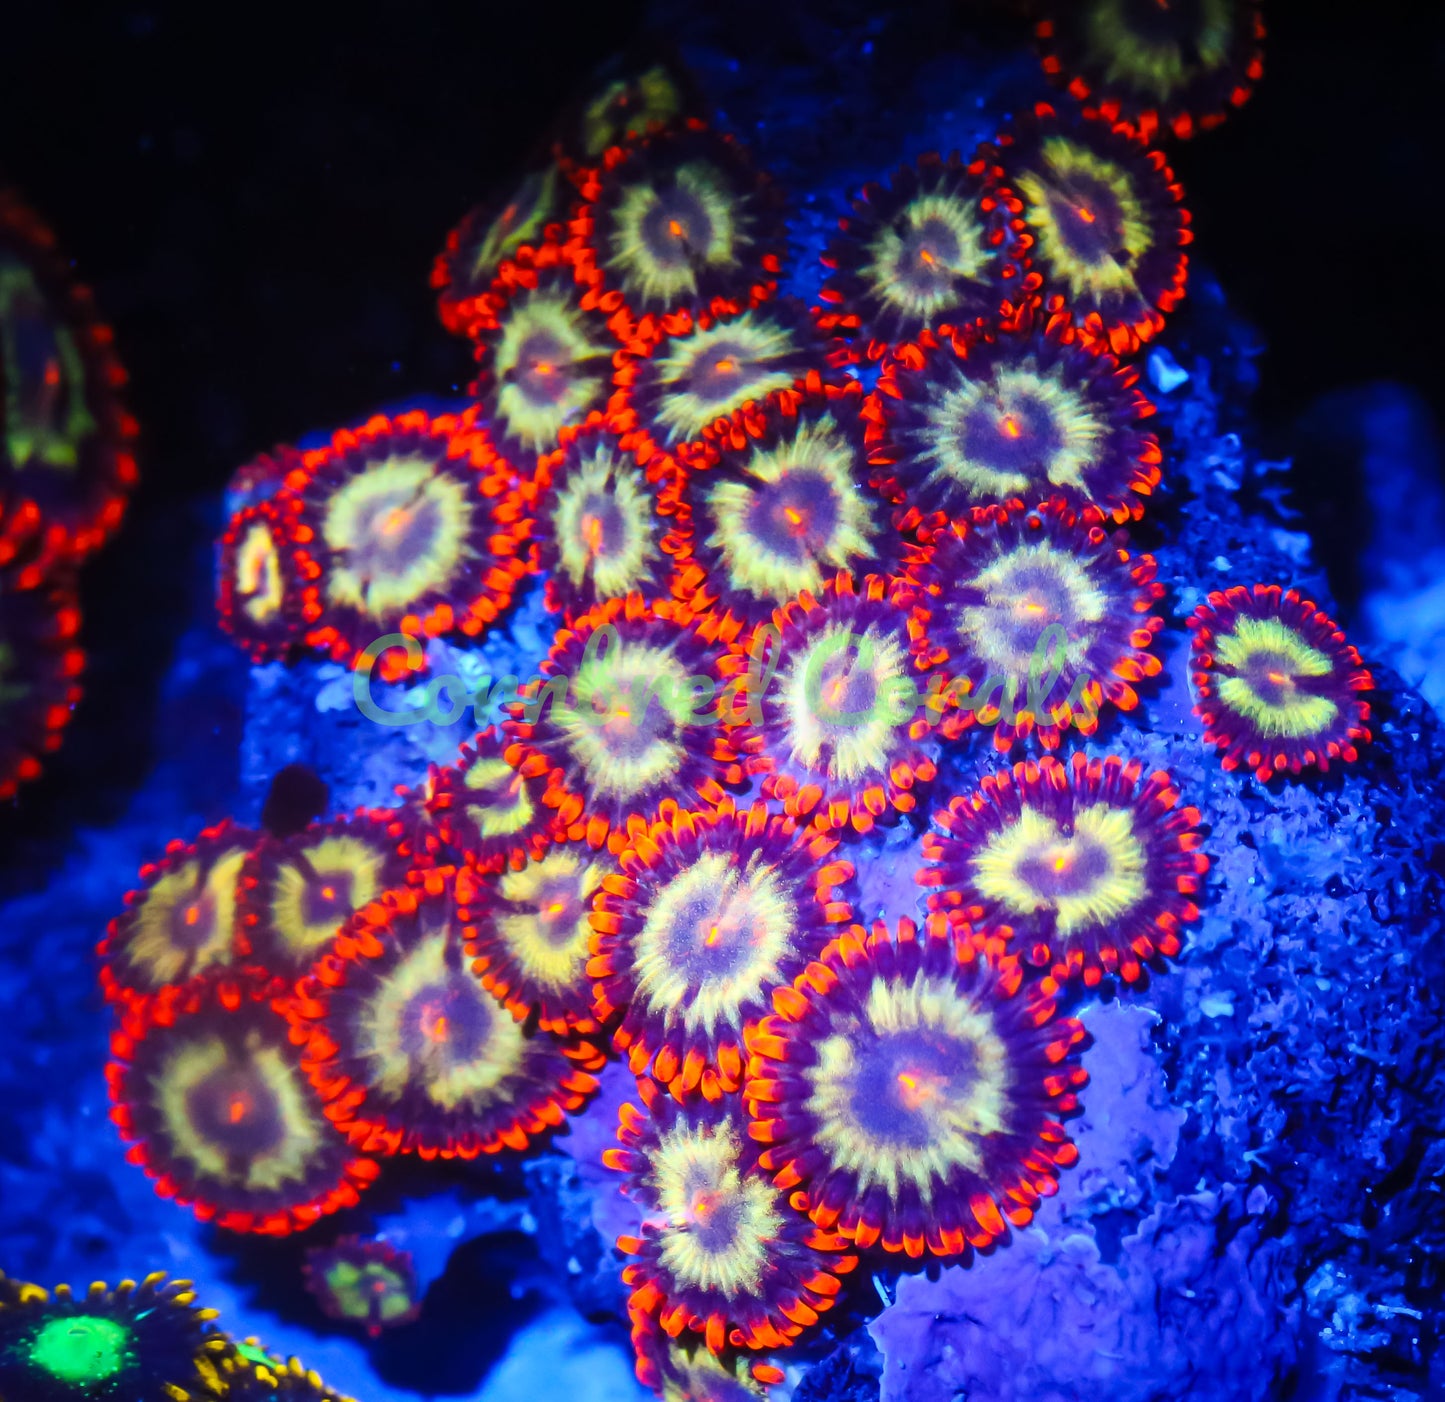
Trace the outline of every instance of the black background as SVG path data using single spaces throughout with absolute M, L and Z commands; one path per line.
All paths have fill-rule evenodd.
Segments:
M 213 7 L 178 4 L 126 7 L 15 6 L 4 22 L 0 99 L 0 169 L 53 224 L 116 328 L 144 435 L 145 491 L 152 496 L 216 487 L 241 459 L 275 441 L 353 418 L 373 406 L 464 381 L 469 358 L 438 329 L 426 274 L 450 224 L 515 165 L 600 59 L 637 36 L 644 17 L 641 4 L 420 7 L 368 4 L 284 9 Z M 1170 151 L 1195 216 L 1199 250 L 1269 343 L 1259 406 L 1265 429 L 1279 431 L 1322 390 L 1384 376 L 1412 382 L 1435 404 L 1441 399 L 1442 280 L 1436 266 L 1445 196 L 1440 185 L 1445 18 L 1438 6 L 1379 2 L 1363 6 L 1269 6 L 1268 76 L 1251 104 L 1221 130 Z M 739 53 L 788 51 L 808 32 L 783 3 L 722 9 Z M 1027 30 L 1004 6 L 978 1 L 927 11 L 928 25 Z M 930 47 L 948 43 L 948 33 L 918 33 Z

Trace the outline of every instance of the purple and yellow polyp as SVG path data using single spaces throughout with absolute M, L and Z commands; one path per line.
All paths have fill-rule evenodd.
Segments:
M 717 650 L 700 634 L 688 609 L 667 599 L 649 606 L 639 595 L 608 600 L 559 631 L 541 668 L 542 683 L 517 710 L 520 716 L 505 723 L 514 741 L 506 755 L 525 775 L 545 778 L 544 803 L 556 812 L 555 827 L 560 834 L 619 849 L 629 827 L 668 804 L 684 807 L 721 800 L 723 783 L 737 783 L 742 776 L 714 722 Z
M 838 842 L 825 834 L 798 830 L 793 821 L 759 802 L 740 812 L 728 804 L 709 812 L 680 811 L 633 834 L 621 857 L 622 875 L 605 880 L 591 918 L 594 934 L 588 971 L 594 981 L 595 1012 L 602 1022 L 622 1014 L 612 1041 L 636 1073 L 648 1072 L 680 1099 L 697 1094 L 714 1101 L 741 1085 L 745 1032 L 767 1012 L 769 989 L 792 978 L 823 948 L 829 927 L 850 918 L 851 910 L 838 891 L 853 875 L 851 863 L 830 858 Z
M 470 915 L 466 951 L 484 988 L 503 1003 L 520 1023 L 532 1018 L 541 1029 L 563 1035 L 571 1031 L 596 1033 L 588 968 L 592 930 L 589 916 L 604 879 L 618 873 L 615 859 L 581 842 L 563 842 L 556 843 L 516 870 L 503 871 L 483 882 L 464 871 L 457 874 L 459 892 L 465 884 Z
M 280 1235 L 311 1225 L 324 1214 L 353 1205 L 378 1172 L 375 1162 L 355 1155 L 324 1113 L 322 1102 L 307 1083 L 284 1019 L 258 999 L 258 992 L 215 983 L 189 988 L 177 1003 L 132 1010 L 112 1037 L 112 1060 L 107 1069 L 113 1120 L 132 1147 L 128 1156 L 154 1180 L 157 1193 L 193 1209 L 198 1217 L 233 1231 Z
M 916 785 L 928 783 L 936 775 L 936 756 L 928 743 L 931 726 L 915 679 L 910 610 L 891 597 L 888 581 L 870 574 L 856 591 L 849 575 L 839 573 L 815 598 L 809 592 L 777 609 L 772 625 L 733 643 L 725 668 L 737 684 L 726 701 L 731 741 L 750 773 L 762 774 L 762 793 L 780 802 L 787 813 L 825 830 L 867 831 L 891 813 L 913 811 Z M 776 677 L 755 696 L 750 695 L 751 679 L 767 676 L 776 663 Z
M 1360 695 L 1375 688 L 1372 676 L 1337 624 L 1297 591 L 1259 584 L 1212 593 L 1191 618 L 1193 678 L 1197 699 L 1195 710 L 1204 722 L 1206 739 L 1220 750 L 1224 769 L 1250 768 L 1261 781 L 1286 771 L 1297 776 L 1305 767 L 1327 771 L 1332 762 L 1355 762 L 1360 744 L 1368 743 L 1370 706 Z
M 1139 760 L 1093 759 L 1075 753 L 1067 766 L 1049 756 L 985 778 L 976 794 L 955 798 L 933 818 L 939 830 L 924 836 L 925 865 L 916 877 L 929 891 L 929 909 L 945 913 L 964 938 L 981 938 L 992 950 L 1006 950 L 1061 981 L 1077 976 L 1092 987 L 1107 973 L 1136 984 L 1150 961 L 1179 953 L 1183 927 L 1199 918 L 1198 898 L 1210 863 L 1200 849 L 1200 811 L 1180 804 L 1179 788 L 1165 770 L 1146 775 Z
M 1013 296 L 1036 296 L 1049 323 L 1066 325 L 1085 348 L 1129 355 L 1164 329 L 1165 319 L 1184 299 L 1188 270 L 1187 247 L 1193 239 L 1182 190 L 1162 154 L 1107 122 L 1064 116 L 1040 102 L 1032 115 L 1000 133 L 996 158 L 1003 171 L 1001 192 L 1021 211 L 1012 217 L 1012 260 L 1023 275 Z
M 946 159 L 934 151 L 895 171 L 890 185 L 865 184 L 822 260 L 829 273 L 820 295 L 825 306 L 820 326 L 866 340 L 870 358 L 877 358 L 888 345 L 913 339 L 924 329 L 944 325 L 960 330 L 998 315 L 1005 291 L 1004 228 L 998 216 L 992 169 L 981 155 L 965 165 L 956 153 Z
M 494 503 L 505 492 L 479 433 L 463 419 L 412 412 L 393 419 L 377 416 L 355 431 L 338 431 L 329 447 L 305 455 L 305 471 L 292 475 L 292 492 L 277 502 L 291 514 L 290 530 L 298 546 L 304 588 L 302 608 L 306 642 L 350 662 L 381 637 L 394 632 L 431 636 L 456 630 L 471 636 L 483 631 L 508 604 L 526 566 L 520 554 L 522 532 L 518 521 L 501 519 Z
M 289 985 L 309 970 L 330 947 L 352 914 L 406 880 L 407 864 L 391 832 L 392 818 L 387 812 L 362 810 L 352 815 L 313 825 L 291 838 L 262 838 L 242 871 L 242 916 L 248 963 Z
M 551 841 L 552 814 L 543 801 L 544 781 L 526 776 L 504 756 L 508 743 L 490 725 L 461 747 L 453 763 L 433 769 L 425 804 L 443 843 L 473 868 L 482 872 L 519 869 L 530 859 L 542 856 Z
M 921 936 L 911 921 L 901 920 L 895 935 L 879 923 L 869 935 L 857 926 L 835 941 L 794 983 L 773 993 L 775 1013 L 750 1034 L 746 1098 L 752 1138 L 767 1146 L 759 1162 L 818 1225 L 867 1248 L 880 1243 L 888 1252 L 949 1257 L 994 1245 L 1013 1227 L 1027 1225 L 1040 1199 L 1056 1192 L 1058 1171 L 1078 1158 L 1059 1118 L 1076 1107 L 1076 1090 L 1086 1079 L 1075 1050 L 1086 1034 L 1077 1020 L 1057 1017 L 1054 999 L 1035 981 L 1021 991 L 1021 968 L 1012 961 L 993 962 L 977 949 L 954 940 L 943 917 L 935 916 Z
M 1105 701 L 1126 712 L 1139 705 L 1134 683 L 1159 674 L 1162 663 L 1149 649 L 1163 619 L 1148 612 L 1164 594 L 1152 555 L 1130 556 L 1123 534 L 1081 521 L 1060 501 L 1052 500 L 1033 510 L 994 508 L 925 533 L 932 552 L 913 595 L 915 648 L 921 660 L 948 678 L 947 687 L 929 700 L 939 711 L 938 728 L 951 739 L 975 723 L 993 728 L 995 748 L 1006 753 L 1016 741 L 1035 733 L 1046 749 L 1057 749 L 1067 728 L 1093 734 Z
M 830 1307 L 840 1287 L 838 1277 L 857 1265 L 841 1237 L 824 1233 L 791 1209 L 784 1195 L 758 1167 L 758 1147 L 749 1137 L 742 1107 L 736 1102 L 682 1106 L 654 1092 L 647 1113 L 629 1103 L 621 1107 L 618 1135 L 623 1147 L 604 1151 L 604 1164 L 629 1175 L 625 1190 L 644 1212 L 640 1235 L 619 1238 L 618 1248 L 636 1258 L 623 1268 L 635 1334 L 658 1331 L 676 1339 L 687 1329 L 703 1335 L 709 1351 L 720 1355 L 726 1346 L 774 1349 L 788 1344 Z
M 965 339 L 923 335 L 885 367 L 876 401 L 882 413 L 882 441 L 871 448 L 872 479 L 886 494 L 922 514 L 966 515 L 971 509 L 1020 499 L 1030 506 L 1057 496 L 1080 514 L 1101 516 L 1122 523 L 1142 515 L 1145 500 L 1159 484 L 1162 455 L 1157 437 L 1142 426 L 1156 409 L 1138 389 L 1138 367 L 1121 365 L 1108 353 L 1089 354 L 1057 332 L 1014 332 L 994 330 Z
M 816 385 L 803 394 L 786 391 L 769 396 L 756 428 L 740 447 L 724 447 L 716 465 L 691 477 L 682 496 L 691 509 L 690 535 L 678 555 L 674 592 L 698 612 L 715 607 L 749 628 L 769 618 L 774 610 L 805 591 L 817 594 L 836 573 L 890 575 L 902 562 L 903 544 L 886 501 L 865 482 L 861 386 L 850 380 L 844 386 Z
M 617 435 L 598 423 L 576 430 L 563 430 L 561 448 L 539 461 L 534 514 L 539 567 L 546 573 L 546 603 L 570 622 L 604 600 L 636 593 L 653 600 L 665 595 L 673 561 L 667 551 L 668 523 L 662 511 L 665 507 L 649 484 L 637 456 L 623 446 Z
M 443 876 L 424 891 L 397 890 L 357 914 L 337 942 L 336 950 L 303 985 L 292 1016 L 295 1034 L 305 1042 L 304 1063 L 334 1122 L 368 1152 L 466 1158 L 521 1148 L 583 1104 L 597 1086 L 586 1070 L 599 1067 L 603 1058 L 589 1043 L 541 1032 L 530 1036 L 468 970 L 463 950 L 472 920 L 466 883 Z
M 112 920 L 98 951 L 101 962 L 100 980 L 107 999 L 125 1008 L 157 1001 L 169 1007 L 192 981 L 236 967 L 245 947 L 241 903 L 241 874 L 260 837 L 227 821 L 203 831 L 193 842 L 171 841 L 161 859 L 140 868 L 141 887 L 126 894 L 124 912 Z

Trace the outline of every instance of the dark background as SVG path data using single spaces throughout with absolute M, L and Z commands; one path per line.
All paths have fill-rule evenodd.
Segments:
M 146 495 L 215 488 L 244 457 L 281 439 L 350 419 L 376 405 L 465 379 L 468 356 L 438 329 L 426 276 L 450 224 L 514 166 L 600 59 L 639 34 L 644 6 L 610 2 L 578 8 L 555 4 L 223 8 L 235 23 L 219 25 L 213 8 L 172 2 L 142 8 L 15 5 L 5 19 L 0 107 L 0 168 L 52 222 L 116 328 L 144 435 Z M 1268 342 L 1259 409 L 1266 429 L 1280 428 L 1324 390 L 1377 377 L 1403 378 L 1439 403 L 1445 283 L 1435 266 L 1445 201 L 1439 177 L 1445 124 L 1445 13 L 1436 5 L 1292 6 L 1268 4 L 1267 78 L 1249 106 L 1221 130 L 1170 150 L 1195 216 L 1199 251 Z M 764 50 L 805 58 L 814 7 L 782 3 L 717 7 L 740 55 Z M 917 5 L 890 23 L 919 40 L 918 60 L 948 42 L 947 26 L 1027 30 L 1004 4 Z
M 0 178 L 14 183 L 52 224 L 115 328 L 142 431 L 142 485 L 122 536 L 86 569 L 88 692 L 109 704 L 84 706 L 49 779 L 26 798 L 27 825 L 43 829 L 64 790 L 84 787 L 100 767 L 121 795 L 150 760 L 143 723 L 185 617 L 209 591 L 201 543 L 220 527 L 216 489 L 252 453 L 411 397 L 463 388 L 471 365 L 467 349 L 440 329 L 426 276 L 449 226 L 512 170 L 603 58 L 637 38 L 645 17 L 642 3 L 292 6 L 204 7 L 189 1 L 137 8 L 12 4 L 4 20 L 0 94 Z M 1284 457 L 1301 447 L 1295 420 L 1326 391 L 1388 377 L 1440 405 L 1444 282 L 1435 264 L 1445 203 L 1438 177 L 1445 134 L 1445 12 L 1399 0 L 1367 6 L 1270 5 L 1266 79 L 1250 104 L 1221 130 L 1171 150 L 1195 217 L 1199 251 L 1267 342 L 1258 403 L 1260 451 Z M 670 24 L 706 25 L 743 60 L 828 61 L 819 38 L 851 24 L 880 37 L 879 79 L 906 93 L 909 68 L 971 28 L 1023 45 L 1028 26 L 1007 0 L 914 4 L 892 12 L 851 0 L 734 4 L 659 11 Z M 1302 504 L 1347 607 L 1362 502 L 1355 455 L 1311 449 Z

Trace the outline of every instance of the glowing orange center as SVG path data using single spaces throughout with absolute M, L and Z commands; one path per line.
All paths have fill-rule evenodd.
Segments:
M 1012 439 L 1021 438 L 1022 430 L 1016 419 L 1011 415 L 1006 415 L 1001 422 L 1001 428 L 1004 435 Z
M 725 1196 L 721 1191 L 712 1190 L 699 1193 L 694 1197 L 692 1204 L 692 1218 L 700 1224 L 706 1224 L 724 1204 Z
M 543 376 L 547 376 L 553 373 L 555 368 L 551 362 L 543 361 L 536 361 L 533 366 L 534 372 L 539 375 Z
M 61 380 L 61 371 L 58 362 L 52 359 L 47 361 L 43 377 L 45 386 L 50 389 L 58 388 Z
M 246 1117 L 250 1109 L 249 1099 L 245 1095 L 237 1094 L 231 1097 L 228 1104 L 228 1118 L 230 1123 L 234 1125 L 242 1122 Z
M 1282 686 L 1288 683 L 1289 679 L 1285 674 L 1277 671 L 1272 671 L 1267 674 L 1269 681 L 1277 685 Z
M 336 892 L 334 886 L 326 885 L 321 888 L 320 893 L 324 899 L 331 901 L 336 899 Z
M 940 1088 L 936 1078 L 914 1071 L 906 1071 L 898 1074 L 897 1079 L 900 1091 L 900 1098 L 904 1106 L 911 1111 L 917 1111 L 939 1098 Z
M 420 1021 L 420 1029 L 424 1035 L 435 1044 L 445 1043 L 449 1035 L 449 1025 L 446 1015 L 429 1006 L 423 1009 Z
M 405 507 L 396 507 L 387 513 L 380 525 L 381 534 L 385 536 L 392 536 L 403 530 L 411 520 L 411 512 Z
M 704 941 L 705 946 L 710 948 L 715 946 L 719 939 L 721 934 L 720 922 L 714 921 L 710 926 Z
M 737 369 L 736 362 L 730 358 L 721 358 L 715 364 L 715 368 L 718 372 L 725 373 L 730 373 Z
M 543 914 L 549 917 L 554 917 L 560 913 L 565 909 L 565 902 L 557 901 L 547 905 L 544 909 Z
M 676 238 L 681 238 L 685 232 L 683 224 L 675 219 L 669 220 L 668 229 L 669 233 Z
M 919 256 L 921 261 L 926 265 L 932 266 L 937 262 L 936 258 L 928 248 L 925 247 L 920 249 Z
M 599 518 L 589 515 L 583 518 L 582 529 L 583 537 L 590 553 L 595 554 L 600 551 L 602 544 L 602 524 Z
M 191 905 L 186 910 L 184 914 L 184 921 L 187 926 L 193 926 L 198 922 L 200 915 L 200 908 L 196 905 Z
M 1056 873 L 1060 873 L 1066 870 L 1070 863 L 1070 855 L 1066 852 L 1055 857 L 1053 864 L 1053 868 Z

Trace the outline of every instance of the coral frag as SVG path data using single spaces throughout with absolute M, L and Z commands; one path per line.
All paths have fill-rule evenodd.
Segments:
M 955 798 L 933 818 L 942 832 L 924 836 L 925 865 L 917 877 L 930 891 L 928 907 L 945 913 L 964 930 L 1064 979 L 1080 974 L 1091 987 L 1107 972 L 1131 983 L 1142 979 L 1145 964 L 1179 952 L 1182 926 L 1199 919 L 1198 897 L 1210 862 L 1199 849 L 1201 816 L 1196 808 L 1179 806 L 1179 790 L 1167 771 L 1144 776 L 1141 762 L 1112 756 L 1102 760 L 1075 753 L 1067 766 L 1050 756 L 986 777 L 976 794 Z
M 389 812 L 361 810 L 350 816 L 310 825 L 300 833 L 286 838 L 266 836 L 247 859 L 241 874 L 242 921 L 247 963 L 291 986 L 329 949 L 343 925 L 354 913 L 405 881 L 409 865 L 396 844 Z
M 1306 768 L 1328 770 L 1332 762 L 1354 762 L 1358 757 L 1358 745 L 1370 742 L 1369 705 L 1359 694 L 1373 689 L 1375 682 L 1355 649 L 1332 619 L 1297 591 L 1259 584 L 1212 593 L 1188 621 L 1193 637 L 1193 679 L 1207 740 L 1221 751 L 1225 770 L 1246 766 L 1261 780 L 1286 771 L 1296 775 Z
M 619 437 L 599 422 L 575 430 L 563 429 L 561 447 L 541 458 L 535 479 L 534 532 L 539 567 L 546 573 L 545 595 L 548 606 L 570 622 L 605 600 L 637 593 L 653 601 L 666 595 L 671 569 L 668 512 L 676 509 L 655 495 L 636 455 L 624 447 Z
M 767 1012 L 770 989 L 795 977 L 826 943 L 828 927 L 850 918 L 851 910 L 838 891 L 854 874 L 850 863 L 834 856 L 837 838 L 804 831 L 760 802 L 741 812 L 729 804 L 714 812 L 679 811 L 633 834 L 621 857 L 622 875 L 604 881 L 591 918 L 595 933 L 588 970 L 594 981 L 596 1014 L 604 1020 L 622 1014 L 613 1039 L 634 1072 L 648 1072 L 681 1099 L 698 1094 L 711 1101 L 741 1086 L 745 1033 Z
M 1120 523 L 1142 516 L 1145 500 L 1160 483 L 1162 455 L 1157 437 L 1142 425 L 1156 410 L 1138 388 L 1139 368 L 1081 350 L 1056 328 L 1053 332 L 990 331 L 964 338 L 924 335 L 900 350 L 881 375 L 876 402 L 880 417 L 869 450 L 872 479 L 886 494 L 920 514 L 964 515 L 972 508 L 1022 499 L 1031 505 L 1057 496 L 1078 512 L 1095 512 Z
M 643 339 L 654 333 L 658 315 L 682 311 L 719 314 L 738 311 L 773 293 L 786 241 L 779 194 L 768 177 L 756 169 L 737 142 L 693 118 L 675 128 L 605 152 L 597 175 L 583 185 L 585 203 L 572 227 L 585 266 L 597 268 L 607 289 L 619 293 L 627 311 L 627 322 Z
M 720 443 L 742 448 L 769 394 L 802 388 L 809 372 L 821 373 L 840 353 L 824 342 L 806 308 L 792 299 L 778 299 L 725 316 L 679 314 L 666 320 L 670 334 L 647 348 L 647 354 L 621 356 L 615 379 L 617 389 L 609 405 L 609 418 L 647 465 L 649 478 L 660 479 L 682 467 L 712 465 Z
M 475 206 L 450 233 L 432 269 L 432 286 L 437 290 L 439 315 L 445 327 L 460 334 L 472 334 L 494 310 L 495 304 L 505 297 L 505 282 L 498 281 L 503 265 L 525 246 L 542 244 L 550 232 L 559 232 L 575 192 L 556 164 L 528 172 L 504 199 Z
M 308 1249 L 302 1273 L 308 1290 L 326 1315 L 339 1321 L 361 1325 L 372 1338 L 379 1336 L 386 1329 L 414 1322 L 421 1313 L 418 1280 L 411 1256 L 384 1241 L 347 1235 L 328 1246 Z
M 472 387 L 504 471 L 509 467 L 523 478 L 532 476 L 540 455 L 556 450 L 563 428 L 585 424 L 590 414 L 604 409 L 610 393 L 614 358 L 622 346 L 597 304 L 597 275 L 571 260 L 561 245 L 549 241 L 506 269 L 504 283 L 487 315 L 479 319 L 473 333 L 480 372 Z
M 299 641 L 302 630 L 302 583 L 296 543 L 290 537 L 287 520 L 270 501 L 261 501 L 240 509 L 231 519 L 221 539 L 216 609 L 221 626 L 257 662 L 283 657 Z
M 1076 1089 L 1087 1080 L 1074 1050 L 1086 1035 L 1077 1020 L 1057 1016 L 1055 1001 L 1036 981 L 1021 989 L 1021 968 L 1010 960 L 996 963 L 972 946 L 954 942 L 942 916 L 934 916 L 922 934 L 905 918 L 894 933 L 880 923 L 868 934 L 857 926 L 836 940 L 793 984 L 774 993 L 775 1012 L 749 1036 L 748 1079 L 744 1087 L 753 1138 L 767 1146 L 759 1161 L 817 1224 L 858 1244 L 918 1256 L 957 1256 L 971 1248 L 986 1249 L 1029 1221 L 1041 1198 L 1057 1192 L 1059 1170 L 1078 1158 L 1059 1118 L 1076 1107 Z
M 468 865 L 480 871 L 519 869 L 531 858 L 540 857 L 552 839 L 552 814 L 543 801 L 544 779 L 527 776 L 505 756 L 509 743 L 490 725 L 461 747 L 455 760 L 447 766 L 433 766 L 429 779 L 429 793 L 422 799 L 441 845 L 464 858 Z
M 469 919 L 466 949 L 474 975 L 521 1023 L 531 1019 L 543 1030 L 564 1034 L 573 1031 L 593 1033 L 599 1030 L 593 1015 L 592 987 L 588 973 L 592 927 L 589 919 L 594 898 L 601 892 L 604 880 L 619 871 L 614 857 L 580 842 L 558 842 L 518 867 L 482 879 L 463 869 L 457 876 L 459 896 L 463 891 Z
M 182 990 L 209 976 L 234 967 L 245 948 L 241 902 L 243 870 L 260 836 L 227 820 L 201 832 L 193 842 L 173 840 L 159 859 L 141 867 L 141 886 L 125 895 L 123 912 L 112 920 L 97 952 L 101 962 L 100 981 L 108 999 L 125 1007 L 158 1001 L 170 1009 Z

